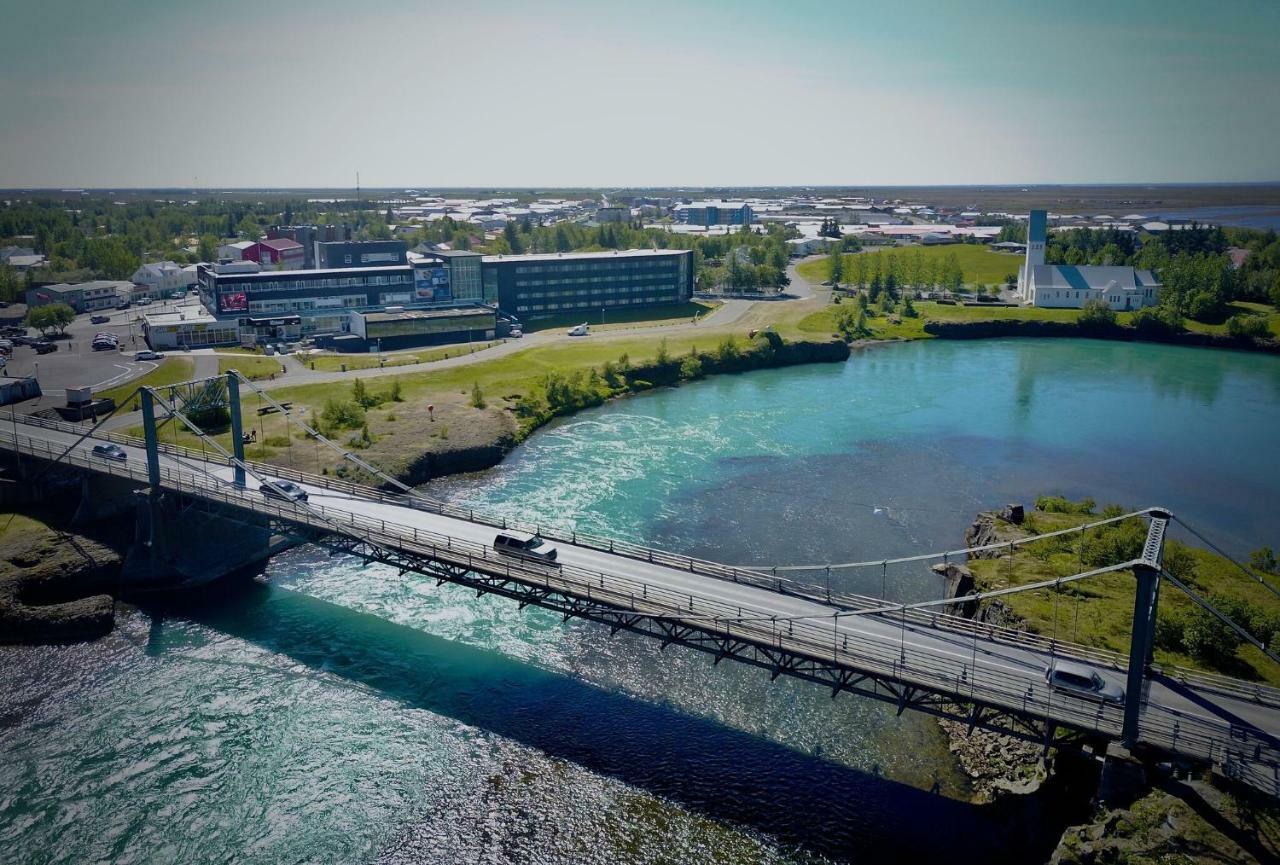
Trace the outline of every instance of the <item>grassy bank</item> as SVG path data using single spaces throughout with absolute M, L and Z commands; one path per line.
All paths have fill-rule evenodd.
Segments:
M 1010 595 L 1002 599 L 1035 633 L 1124 653 L 1129 651 L 1135 580 L 1130 571 L 1102 575 L 1063 586 L 1059 593 L 1046 590 Z M 1234 642 L 1216 620 L 1210 621 L 1186 595 L 1170 584 L 1160 590 L 1156 653 L 1156 663 L 1187 667 L 1280 685 L 1280 667 L 1247 643 L 1227 650 Z M 1069 575 L 1100 564 L 1126 560 L 1140 548 L 1146 532 L 1146 521 L 1131 520 L 1114 527 L 1092 529 L 1084 538 L 1074 534 L 1021 547 L 1010 557 L 974 560 L 969 563 L 981 590 L 1022 585 Z M 1203 597 L 1210 597 L 1265 643 L 1280 644 L 1280 600 L 1264 586 L 1246 576 L 1228 560 L 1209 551 L 1170 540 L 1166 542 L 1165 566 Z M 1030 513 L 1022 528 L 997 522 L 1001 541 L 1081 525 L 1099 518 L 1093 514 L 1036 511 Z M 1273 586 L 1280 587 L 1280 576 L 1263 575 Z
M 329 353 L 310 356 L 303 361 L 308 366 L 318 371 L 359 370 L 377 368 L 390 368 L 434 361 L 477 352 L 498 344 L 500 341 L 480 341 L 482 342 L 456 344 L 431 348 L 423 348 L 405 352 L 384 354 L 345 354 Z
M 616 393 L 739 368 L 720 357 L 725 351 L 748 355 L 754 345 L 740 332 L 690 330 L 660 338 L 642 335 L 557 342 L 457 367 L 419 370 L 359 380 L 301 385 L 272 389 L 273 398 L 291 403 L 294 411 L 311 424 L 325 429 L 343 444 L 364 451 L 363 456 L 387 470 L 407 477 L 473 468 L 487 464 L 550 417 L 598 402 Z M 246 449 L 248 457 L 313 471 L 336 470 L 340 464 L 333 453 L 317 447 L 279 414 L 258 412 L 264 405 L 251 393 L 241 401 L 246 428 L 257 431 L 257 441 Z M 184 430 L 163 429 L 163 439 L 198 447 L 200 442 Z M 697 368 L 680 369 L 686 359 L 698 355 Z M 662 370 L 654 373 L 653 366 L 662 356 L 669 358 Z M 230 446 L 229 431 L 216 436 L 224 446 Z M 422 470 L 423 461 L 436 461 L 430 472 Z M 785 352 L 804 351 L 787 345 Z
M 113 399 L 119 405 L 140 386 L 158 387 L 188 380 L 194 376 L 194 361 L 187 357 L 166 357 L 155 369 L 141 377 L 120 385 L 95 393 L 95 397 Z
M 281 361 L 275 358 L 263 356 L 259 357 L 236 356 L 232 357 L 218 357 L 218 374 L 223 374 L 232 369 L 238 370 L 243 375 L 252 380 L 268 379 L 273 375 L 280 374 L 282 367 Z
M 855 256 L 869 257 L 881 256 L 882 270 L 887 270 L 887 256 L 895 256 L 900 266 L 905 266 L 918 253 L 926 262 L 941 262 L 954 253 L 964 275 L 964 283 L 986 285 L 1003 284 L 1010 273 L 1016 274 L 1021 263 L 1021 257 L 1013 254 L 993 252 L 986 245 L 968 244 L 947 244 L 936 246 L 893 247 L 884 249 L 871 249 L 844 255 L 844 282 L 850 281 L 853 272 Z M 829 263 L 825 260 L 814 260 L 798 264 L 797 271 L 802 278 L 819 284 L 829 278 Z

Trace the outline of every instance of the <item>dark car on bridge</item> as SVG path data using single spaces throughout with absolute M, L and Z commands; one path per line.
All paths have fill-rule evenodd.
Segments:
M 305 502 L 308 498 L 307 491 L 297 484 L 283 480 L 269 480 L 260 485 L 260 490 L 265 497 L 276 498 L 288 501 L 299 502 Z
M 93 455 L 102 458 L 122 462 L 127 460 L 127 453 L 121 446 L 114 444 L 98 444 L 93 446 L 92 451 Z
M 549 544 L 539 536 L 529 533 L 508 530 L 497 535 L 494 542 L 494 548 L 497 552 L 551 564 L 555 564 L 558 554 L 557 548 Z
M 1063 660 L 1055 660 L 1045 670 L 1045 679 L 1050 687 L 1059 691 L 1083 698 L 1121 704 L 1125 702 L 1125 691 L 1121 686 L 1104 678 L 1097 670 L 1084 664 Z

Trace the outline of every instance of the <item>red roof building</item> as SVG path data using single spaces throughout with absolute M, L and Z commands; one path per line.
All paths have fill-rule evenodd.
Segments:
M 243 250 L 242 260 L 259 262 L 264 269 L 298 270 L 304 268 L 305 250 L 301 244 L 288 238 L 259 240 Z

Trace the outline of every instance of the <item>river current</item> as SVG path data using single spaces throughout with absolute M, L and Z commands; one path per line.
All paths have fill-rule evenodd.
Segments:
M 935 725 L 919 716 L 735 666 L 582 623 L 304 547 L 276 558 L 261 575 L 184 600 L 124 610 L 116 634 L 90 645 L 0 650 L 0 862 L 668 862 L 921 861 L 1035 861 L 1065 818 L 1036 798 L 995 809 L 975 807 Z M 624 400 L 552 424 L 490 473 L 438 482 L 430 491 L 489 511 L 633 540 L 737 564 L 763 565 L 876 558 L 958 546 L 975 511 L 1054 492 L 1127 505 L 1166 505 L 1236 553 L 1280 541 L 1275 492 L 1280 481 L 1280 358 L 1109 341 L 1009 341 L 891 345 L 857 354 L 850 362 L 728 376 Z M 937 578 L 922 570 L 833 578 L 836 587 L 914 599 L 937 595 Z

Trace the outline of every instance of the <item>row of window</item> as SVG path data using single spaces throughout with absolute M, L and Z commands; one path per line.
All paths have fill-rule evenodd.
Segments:
M 566 272 L 584 272 L 606 268 L 614 268 L 621 267 L 632 270 L 640 269 L 671 268 L 677 263 L 675 257 L 648 259 L 638 259 L 629 257 L 615 261 L 603 261 L 586 264 L 565 264 L 558 262 L 551 262 L 535 265 L 520 265 L 515 268 L 516 274 L 542 273 L 551 271 Z
M 673 303 L 678 301 L 678 295 L 656 295 L 647 297 L 610 299 L 595 302 L 582 300 L 575 303 L 557 303 L 518 305 L 515 311 L 524 313 L 537 312 L 582 309 L 597 309 L 604 307 L 661 303 Z
M 605 276 L 553 279 L 517 280 L 515 284 L 517 289 L 528 286 L 547 285 L 576 285 L 606 283 L 625 283 L 641 285 L 659 282 L 669 282 L 672 278 L 673 274 L 667 274 Z
M 588 290 L 535 291 L 529 292 L 521 291 L 516 293 L 516 300 L 542 298 L 602 296 L 620 294 L 624 295 L 634 293 L 638 291 L 651 291 L 657 289 L 679 290 L 676 286 L 665 284 L 654 286 L 636 286 L 597 288 Z
M 338 278 L 248 281 L 232 283 L 218 283 L 218 290 L 220 294 L 237 293 L 258 290 L 283 290 L 292 291 L 350 287 L 390 285 L 412 285 L 413 279 L 412 274 L 392 275 L 358 276 Z

